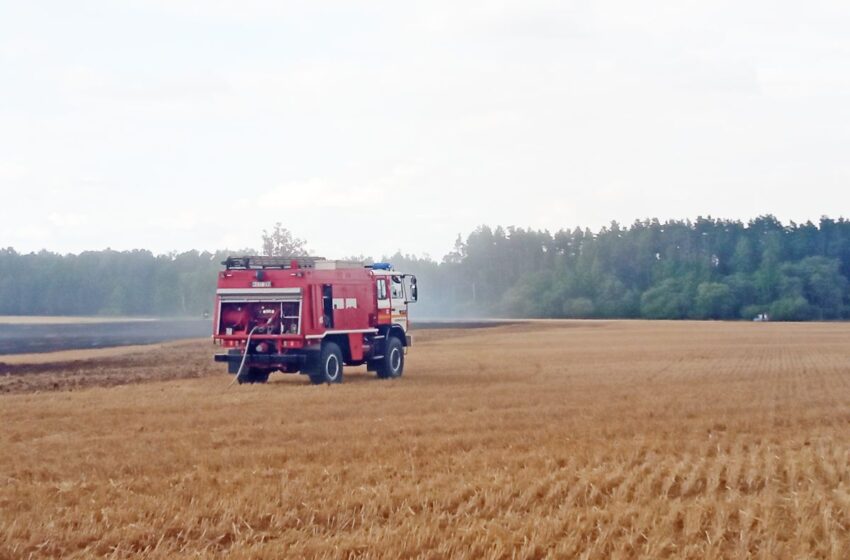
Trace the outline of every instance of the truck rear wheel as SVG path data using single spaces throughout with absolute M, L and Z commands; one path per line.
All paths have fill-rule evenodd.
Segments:
M 325 342 L 322 347 L 318 363 L 314 367 L 313 371 L 309 372 L 310 381 L 314 384 L 333 383 L 341 383 L 343 379 L 343 358 L 342 353 L 338 345 L 333 342 Z
M 247 368 L 247 370 L 241 374 L 237 380 L 239 384 L 267 383 L 271 371 L 257 368 Z
M 384 356 L 378 359 L 376 366 L 377 376 L 382 379 L 397 378 L 402 376 L 404 367 L 404 350 L 402 342 L 396 336 L 392 336 L 388 338 Z

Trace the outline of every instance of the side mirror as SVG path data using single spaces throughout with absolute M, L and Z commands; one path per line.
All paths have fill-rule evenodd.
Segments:
M 418 292 L 417 281 L 415 276 L 411 276 L 410 285 L 410 301 L 415 303 L 418 299 Z

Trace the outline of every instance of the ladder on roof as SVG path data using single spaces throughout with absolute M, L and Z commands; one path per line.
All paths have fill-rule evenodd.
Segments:
M 286 269 L 293 268 L 293 263 L 299 268 L 315 268 L 316 262 L 326 260 L 321 257 L 299 256 L 231 256 L 226 258 L 222 263 L 228 270 L 233 269 Z
M 221 263 L 228 269 L 291 269 L 295 263 L 295 268 L 306 269 L 331 269 L 354 268 L 362 268 L 366 266 L 364 263 L 352 261 L 340 261 L 328 260 L 322 257 L 302 256 L 231 256 Z

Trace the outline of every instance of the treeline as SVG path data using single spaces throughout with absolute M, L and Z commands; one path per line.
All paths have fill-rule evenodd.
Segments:
M 418 274 L 421 300 L 416 306 L 413 317 L 505 316 L 528 317 L 695 319 L 750 319 L 765 312 L 777 320 L 829 320 L 850 318 L 850 220 L 822 218 L 819 223 L 783 224 L 771 215 L 745 222 L 702 218 L 692 221 L 640 221 L 624 228 L 615 222 L 595 233 L 587 229 L 562 230 L 554 233 L 516 228 L 479 227 L 464 240 L 459 237 L 454 248 L 441 262 L 397 254 L 388 259 L 400 270 Z M 227 251 L 154 255 L 147 251 L 98 251 L 65 256 L 47 252 L 25 254 L 0 249 L 0 314 L 39 314 L 198 315 L 211 310 L 217 272 Z
M 0 250 L 0 315 L 135 315 L 158 316 L 198 316 L 212 309 L 217 273 L 226 254 L 193 251 L 157 256 L 146 250 L 122 251 L 106 250 L 64 255 L 43 251 L 38 253 L 20 254 L 9 248 Z
M 464 242 L 459 238 L 454 249 L 440 264 L 414 259 L 405 260 L 397 255 L 394 261 L 418 272 L 424 301 L 421 311 L 443 314 L 565 318 L 750 319 L 765 312 L 775 320 L 826 320 L 850 318 L 850 297 L 847 279 L 850 275 L 850 220 L 822 218 L 818 224 L 783 224 L 773 216 L 763 216 L 747 222 L 702 218 L 692 221 L 639 221 L 626 228 L 614 223 L 595 233 L 587 229 L 562 230 L 554 233 L 513 228 L 478 227 Z

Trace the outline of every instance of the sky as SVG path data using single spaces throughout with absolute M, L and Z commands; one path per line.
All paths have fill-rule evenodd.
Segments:
M 628 224 L 640 218 L 680 219 L 710 216 L 745 220 L 767 213 L 798 222 L 850 215 L 850 12 L 844 2 L 724 1 L 477 1 L 377 2 L 150 0 L 56 2 L 0 0 L 0 246 L 25 251 L 45 249 L 59 252 L 143 248 L 162 253 L 175 250 L 259 247 L 261 232 L 278 222 L 306 241 L 312 253 L 330 257 L 407 253 L 440 258 L 480 224 L 549 229 Z

